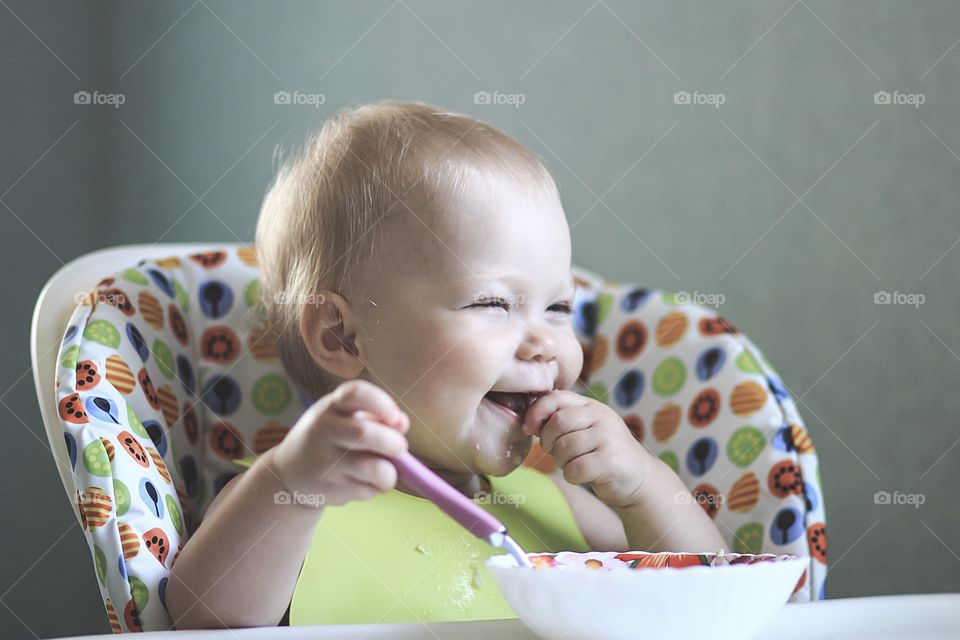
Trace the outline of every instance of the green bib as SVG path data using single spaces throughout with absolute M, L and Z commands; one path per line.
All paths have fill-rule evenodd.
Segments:
M 393 489 L 369 499 L 326 508 L 317 525 L 294 591 L 290 614 L 290 626 L 326 624 L 450 621 L 515 618 L 483 562 L 488 556 L 505 553 L 470 534 L 432 502 Z M 526 552 L 590 551 L 564 496 L 550 477 L 531 467 L 523 466 L 502 477 L 487 476 L 493 494 L 473 501 L 499 519 Z M 252 458 L 235 461 L 247 467 Z

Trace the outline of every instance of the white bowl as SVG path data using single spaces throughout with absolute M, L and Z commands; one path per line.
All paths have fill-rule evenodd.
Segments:
M 713 640 L 732 640 L 749 638 L 765 625 L 788 600 L 808 563 L 806 559 L 788 555 L 646 553 L 642 552 L 562 552 L 555 554 L 527 554 L 532 559 L 556 562 L 556 566 L 544 566 L 533 569 L 518 567 L 510 555 L 492 556 L 485 562 L 510 606 L 524 624 L 539 637 L 551 640 L 577 640 L 657 638 L 709 638 Z M 668 562 L 680 564 L 698 557 L 709 565 L 662 568 Z M 639 557 L 634 564 L 659 566 L 634 568 L 616 556 L 626 554 Z M 603 568 L 588 568 L 586 561 L 595 566 L 600 562 Z

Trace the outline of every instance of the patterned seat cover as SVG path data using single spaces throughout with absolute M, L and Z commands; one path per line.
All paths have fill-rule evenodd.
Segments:
M 251 246 L 219 245 L 202 252 L 141 261 L 102 279 L 75 310 L 65 331 L 58 356 L 56 395 L 65 446 L 54 451 L 68 461 L 77 490 L 75 495 L 111 628 L 116 633 L 170 629 L 173 624 L 164 602 L 170 568 L 218 491 L 240 470 L 232 460 L 268 450 L 280 441 L 311 400 L 285 374 L 276 345 L 264 327 L 255 252 Z M 611 281 L 576 267 L 575 329 L 584 351 L 584 370 L 575 389 L 610 404 L 647 448 L 673 467 L 691 490 L 691 496 L 714 518 L 733 551 L 808 556 L 810 564 L 790 601 L 823 599 L 827 565 L 823 499 L 815 451 L 795 405 L 774 371 L 753 343 L 711 309 L 691 304 L 671 294 Z M 534 450 L 524 464 L 552 465 Z

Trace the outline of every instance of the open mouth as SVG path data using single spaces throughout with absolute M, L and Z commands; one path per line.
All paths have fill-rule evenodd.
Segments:
M 546 393 L 538 391 L 525 392 L 490 391 L 484 397 L 493 403 L 505 408 L 521 419 L 525 415 L 526 411 L 538 398 Z

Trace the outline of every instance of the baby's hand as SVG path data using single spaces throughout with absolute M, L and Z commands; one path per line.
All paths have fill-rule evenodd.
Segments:
M 602 403 L 571 391 L 557 390 L 538 398 L 526 411 L 522 429 L 528 435 L 539 435 L 542 448 L 552 455 L 567 481 L 575 484 L 590 483 L 597 497 L 612 508 L 624 508 L 634 505 L 641 497 L 641 489 L 652 455 L 633 435 L 617 413 Z
M 350 380 L 317 401 L 305 412 L 275 450 L 271 466 L 283 485 L 294 495 L 294 502 L 314 506 L 340 505 L 353 500 L 368 499 L 395 487 L 397 480 L 396 468 L 387 458 L 398 457 L 409 449 L 405 434 L 409 428 L 409 418 L 386 391 L 366 381 Z

